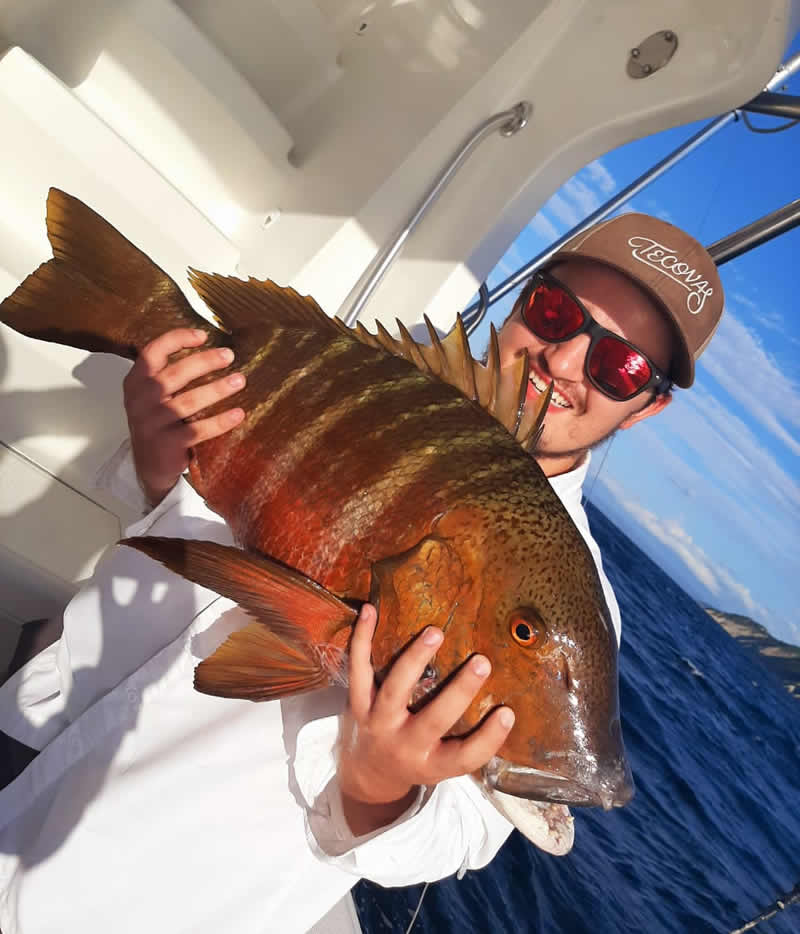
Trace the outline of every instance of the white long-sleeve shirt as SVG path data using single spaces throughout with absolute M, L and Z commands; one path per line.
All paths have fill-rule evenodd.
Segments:
M 93 578 L 66 607 L 62 638 L 27 664 L 0 689 L 0 729 L 41 752 L 24 773 L 0 793 L 0 929 L 6 934 L 169 932 L 247 934 L 274 930 L 304 932 L 364 876 L 384 885 L 405 885 L 487 865 L 512 829 L 468 777 L 448 781 L 420 794 L 410 809 L 387 829 L 354 839 L 343 818 L 335 778 L 335 743 L 346 694 L 340 687 L 262 704 L 205 696 L 192 689 L 193 670 L 240 622 L 230 601 L 178 577 L 131 549 L 113 548 L 100 563 Z M 126 532 L 232 542 L 228 528 L 182 479 L 162 504 Z M 618 633 L 620 617 L 579 500 L 586 464 L 552 482 L 595 555 Z M 125 468 L 114 477 L 118 493 L 125 485 Z

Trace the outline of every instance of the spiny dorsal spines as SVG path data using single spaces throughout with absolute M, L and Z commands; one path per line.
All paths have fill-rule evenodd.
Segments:
M 451 380 L 447 378 L 448 374 L 447 358 L 437 331 L 432 324 L 427 315 L 423 315 L 423 319 L 428 331 L 430 337 L 431 343 L 427 349 L 423 347 L 422 351 L 426 358 L 433 373 L 445 381 L 451 384 Z
M 422 371 L 426 373 L 432 372 L 419 347 L 402 321 L 397 317 L 396 324 L 401 337 L 402 353 L 404 357 L 412 362 Z
M 524 450 L 531 452 L 535 450 L 544 427 L 544 419 L 553 394 L 553 385 L 552 381 L 545 392 L 540 394 L 535 403 L 525 410 L 523 417 L 516 436 Z
M 490 393 L 486 403 L 487 410 L 494 414 L 496 409 L 499 386 L 501 365 L 500 365 L 499 342 L 498 335 L 493 323 L 490 327 L 490 340 L 487 364 L 487 369 L 488 377 L 487 381 Z
M 373 335 L 359 322 L 351 329 L 338 319 L 334 319 L 337 329 L 372 347 L 379 347 L 410 362 L 423 372 L 434 376 L 455 387 L 469 399 L 477 402 L 512 434 L 527 451 L 532 452 L 541 433 L 541 427 L 551 393 L 542 394 L 536 405 L 526 411 L 525 406 L 530 370 L 527 350 L 523 352 L 509 368 L 501 369 L 498 336 L 493 324 L 490 329 L 490 341 L 487 366 L 483 366 L 472 357 L 465 328 L 459 315 L 455 328 L 442 340 L 429 319 L 423 316 L 432 343 L 427 346 L 417 343 L 402 322 L 396 321 L 401 340 L 395 339 L 380 322 L 376 321 L 377 334 Z
M 383 325 L 380 320 L 376 320 L 377 339 L 381 345 L 395 355 L 402 355 L 402 347 L 390 334 Z
M 462 391 L 472 401 L 478 400 L 478 395 L 475 372 L 476 363 L 472 357 L 467 333 L 460 313 L 458 313 L 455 327 L 444 343 L 452 348 L 455 361 L 460 364 L 462 385 Z

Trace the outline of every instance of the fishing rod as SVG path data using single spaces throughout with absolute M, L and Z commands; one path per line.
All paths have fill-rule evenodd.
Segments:
M 770 919 L 780 911 L 784 910 L 794 903 L 800 901 L 800 881 L 791 891 L 778 897 L 775 902 L 756 917 L 746 923 L 742 926 L 731 931 L 730 934 L 741 934 L 752 929 L 761 922 Z

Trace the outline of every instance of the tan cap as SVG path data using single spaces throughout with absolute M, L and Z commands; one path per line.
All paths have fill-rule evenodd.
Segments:
M 548 265 L 579 257 L 600 262 L 621 272 L 643 289 L 665 311 L 676 326 L 679 345 L 672 361 L 670 377 L 679 387 L 687 388 L 694 382 L 694 363 L 706 347 L 718 325 L 723 311 L 724 297 L 718 270 L 711 256 L 699 242 L 675 226 L 652 216 L 635 213 L 627 213 L 599 223 L 571 239 L 548 260 Z

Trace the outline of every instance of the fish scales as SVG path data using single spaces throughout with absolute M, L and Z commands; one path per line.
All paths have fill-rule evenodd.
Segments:
M 368 595 L 371 562 L 415 544 L 429 529 L 430 517 L 445 509 L 454 477 L 462 478 L 465 468 L 491 467 L 497 463 L 497 444 L 507 444 L 507 455 L 530 470 L 530 461 L 501 427 L 453 389 L 402 361 L 339 334 L 332 340 L 323 334 L 300 343 L 288 329 L 250 373 L 248 388 L 240 403 L 248 410 L 249 396 L 268 399 L 270 417 L 252 418 L 236 432 L 198 450 L 197 471 L 206 478 L 206 464 L 221 461 L 232 466 L 215 485 L 204 478 L 203 493 L 211 506 L 224 514 L 232 511 L 232 497 L 242 504 L 235 513 L 234 532 L 243 543 L 288 563 L 341 595 L 363 599 Z M 476 418 L 485 420 L 482 429 L 476 430 Z M 313 543 L 313 564 L 309 555 L 308 543 Z M 277 381 L 288 368 L 291 377 Z M 282 359 L 277 372 L 273 357 Z M 418 517 L 427 512 L 429 519 L 421 522 Z
M 529 366 L 524 356 L 501 371 L 493 338 L 488 370 L 473 362 L 461 322 L 447 338 L 423 348 L 401 328 L 401 340 L 334 322 L 311 300 L 274 284 L 190 272 L 191 283 L 220 323 L 215 329 L 196 314 L 173 281 L 122 236 L 78 200 L 52 189 L 48 201 L 48 231 L 56 257 L 33 273 L 0 306 L 0 320 L 29 336 L 134 358 L 147 342 L 172 327 L 204 328 L 208 347 L 232 346 L 248 382 L 235 399 L 247 416 L 236 429 L 195 447 L 189 473 L 194 487 L 231 527 L 246 551 L 210 543 L 140 538 L 125 543 L 240 604 L 255 620 L 198 666 L 195 686 L 209 694 L 265 700 L 338 682 L 355 610 L 346 600 L 375 602 L 380 616 L 372 644 L 373 664 L 382 671 L 426 625 L 439 625 L 448 633 L 418 689 L 420 702 L 446 682 L 469 656 L 479 651 L 490 658 L 493 671 L 451 732 L 469 732 L 495 705 L 508 704 L 516 713 L 515 727 L 480 777 L 485 791 L 500 810 L 525 830 L 531 812 L 508 796 L 558 803 L 621 805 L 633 795 L 618 719 L 617 644 L 592 555 L 538 465 L 520 445 L 535 437 L 549 398 L 543 394 L 536 411 L 522 411 Z M 551 829 L 565 814 L 550 809 L 543 824 Z M 229 399 L 203 415 L 230 407 Z

